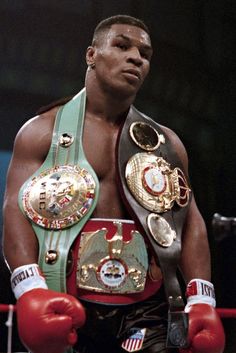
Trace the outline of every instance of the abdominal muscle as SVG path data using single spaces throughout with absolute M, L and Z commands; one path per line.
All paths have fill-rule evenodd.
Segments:
M 98 218 L 127 219 L 131 219 L 131 217 L 126 209 L 122 200 L 120 194 L 116 181 L 111 182 L 113 181 L 105 179 L 99 181 L 100 190 L 99 193 L 98 202 L 96 207 L 92 215 L 93 218 Z

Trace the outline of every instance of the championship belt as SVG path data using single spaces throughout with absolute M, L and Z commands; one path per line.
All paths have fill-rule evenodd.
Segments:
M 86 232 L 82 231 L 80 239 L 80 245 L 78 254 L 77 275 L 77 284 L 78 288 L 86 289 L 91 291 L 103 293 L 129 294 L 143 291 L 145 284 L 148 265 L 148 259 L 146 247 L 143 237 L 136 229 L 129 232 L 126 228 L 128 228 L 126 223 L 119 221 L 109 222 L 104 222 L 104 227 L 95 231 Z M 109 236 L 111 226 L 108 224 L 113 222 L 112 226 L 116 229 L 115 233 Z
M 55 124 L 51 146 L 45 162 L 21 188 L 19 195 L 19 204 L 22 211 L 31 222 L 39 242 L 39 265 L 45 276 L 49 288 L 61 292 L 66 292 L 66 275 L 68 263 L 70 262 L 70 249 L 73 242 L 92 213 L 96 205 L 98 197 L 99 187 L 97 176 L 87 161 L 85 157 L 82 145 L 82 136 L 86 97 L 85 89 L 84 89 L 58 111 Z
M 151 246 L 154 250 L 162 270 L 167 298 L 169 303 L 169 312 L 167 346 L 172 347 L 184 347 L 187 343 L 187 315 L 182 314 L 185 304 L 183 300 L 180 286 L 176 275 L 181 249 L 181 237 L 185 216 L 187 211 L 191 193 L 188 183 L 183 171 L 183 167 L 169 140 L 157 123 L 139 112 L 135 108 L 131 107 L 120 135 L 118 151 L 118 166 L 124 200 L 132 213 L 136 222 L 139 223 L 147 237 Z

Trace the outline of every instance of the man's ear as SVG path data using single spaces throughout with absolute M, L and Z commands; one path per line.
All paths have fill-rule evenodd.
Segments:
M 92 67 L 95 63 L 95 53 L 96 51 L 94 47 L 93 46 L 89 46 L 87 49 L 86 54 L 86 62 L 89 67 Z

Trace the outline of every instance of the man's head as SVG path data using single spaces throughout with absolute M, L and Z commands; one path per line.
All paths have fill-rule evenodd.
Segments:
M 92 77 L 93 84 L 97 84 L 101 89 L 116 95 L 130 96 L 134 97 L 142 84 L 149 71 L 150 62 L 152 54 L 152 47 L 148 29 L 142 21 L 133 17 L 125 15 L 118 15 L 106 19 L 99 23 L 94 32 L 92 44 L 87 50 L 86 60 L 90 69 L 87 77 Z
M 129 25 L 141 28 L 143 30 L 150 36 L 150 32 L 148 28 L 145 23 L 141 20 L 131 16 L 127 15 L 117 15 L 105 19 L 100 22 L 96 27 L 94 31 L 92 42 L 93 47 L 102 38 L 104 34 L 104 33 L 110 29 L 112 25 L 116 24 Z

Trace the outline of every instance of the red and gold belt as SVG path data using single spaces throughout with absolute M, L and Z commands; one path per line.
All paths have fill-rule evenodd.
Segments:
M 162 280 L 153 281 L 148 274 L 148 270 L 149 264 L 147 248 L 143 237 L 139 232 L 134 222 L 129 220 L 97 219 L 91 219 L 86 224 L 72 246 L 72 270 L 67 277 L 67 292 L 80 298 L 86 300 L 110 304 L 128 304 L 143 300 L 152 295 L 161 287 Z

